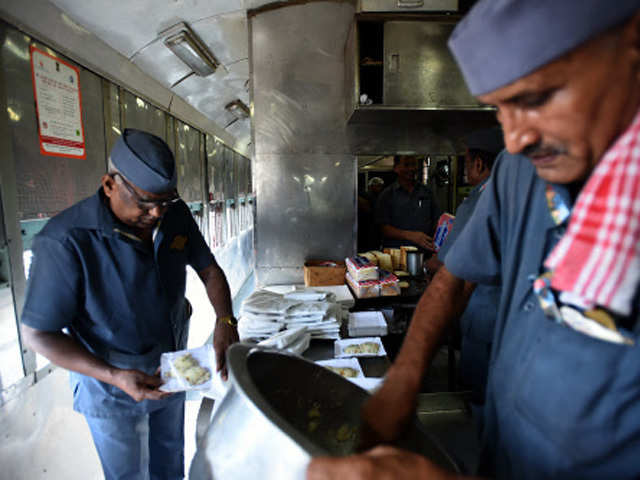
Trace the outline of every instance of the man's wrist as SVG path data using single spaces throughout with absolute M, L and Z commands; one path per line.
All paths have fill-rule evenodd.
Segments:
M 236 328 L 238 323 L 236 318 L 232 315 L 224 315 L 226 316 L 218 317 L 216 322 L 225 323 Z

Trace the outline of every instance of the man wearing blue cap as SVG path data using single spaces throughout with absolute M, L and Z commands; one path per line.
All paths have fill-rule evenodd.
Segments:
M 225 378 L 224 355 L 227 347 L 238 339 L 226 277 L 214 259 L 186 205 L 178 196 L 176 168 L 172 152 L 160 138 L 138 130 L 126 129 L 113 147 L 109 161 L 108 173 L 102 177 L 102 187 L 95 195 L 76 204 L 52 218 L 34 241 L 34 254 L 22 319 L 23 338 L 27 345 L 56 364 L 70 370 L 75 410 L 85 415 L 107 479 L 143 478 L 160 479 L 178 479 L 184 476 L 183 432 L 184 414 L 184 393 L 169 394 L 158 390 L 162 382 L 157 373 L 162 353 L 186 348 L 190 307 L 185 297 L 186 266 L 190 265 L 201 277 L 217 316 L 213 339 L 218 368 Z
M 640 154 L 640 1 L 636 0 L 480 0 L 456 28 L 449 42 L 473 95 L 497 107 L 508 153 L 501 154 L 471 219 L 445 258 L 445 263 L 422 298 L 404 344 L 381 389 L 365 407 L 365 419 L 381 441 L 392 441 L 412 417 L 421 379 L 437 347 L 439 337 L 461 306 L 465 281 L 501 285 L 502 292 L 494 336 L 485 403 L 480 473 L 500 478 L 605 478 L 628 479 L 640 477 Z M 384 445 L 362 455 L 338 459 L 315 459 L 308 469 L 308 479 L 454 478 L 422 456 Z
M 460 360 L 460 376 L 462 384 L 472 391 L 472 406 L 475 418 L 481 423 L 479 407 L 484 403 L 484 399 L 495 320 L 499 303 L 500 287 L 496 285 L 480 285 L 473 291 L 468 304 L 459 321 L 461 337 Z M 467 181 L 473 188 L 468 197 L 457 207 L 453 228 L 438 252 L 438 260 L 442 262 L 470 219 L 490 177 L 492 167 L 497 156 L 504 148 L 502 133 L 500 128 L 489 128 L 472 132 L 464 138 L 465 150 L 465 160 L 464 167 Z

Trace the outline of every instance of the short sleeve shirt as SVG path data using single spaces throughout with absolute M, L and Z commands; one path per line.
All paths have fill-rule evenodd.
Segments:
M 568 190 L 561 186 L 548 184 L 537 176 L 534 168 L 526 157 L 510 155 L 505 152 L 498 157 L 491 176 L 471 218 L 445 258 L 445 266 L 456 276 L 477 283 L 501 284 L 502 290 L 494 334 L 484 413 L 482 472 L 500 478 L 637 478 L 640 472 L 637 453 L 640 449 L 640 337 L 634 346 L 619 345 L 593 338 L 553 321 L 544 314 L 533 290 L 533 282 L 543 270 L 543 261 L 566 230 L 566 223 L 555 224 L 547 204 L 549 192 L 560 195 L 567 207 L 572 205 Z
M 154 235 L 153 247 L 145 246 L 131 230 L 113 215 L 101 190 L 97 194 L 71 207 L 52 218 L 35 239 L 25 304 L 21 322 L 42 331 L 59 331 L 65 329 L 95 355 L 121 368 L 155 369 L 161 352 L 183 348 L 186 339 L 185 294 L 187 264 L 200 271 L 215 261 L 184 201 L 170 206 L 161 220 Z M 96 405 L 76 399 L 75 406 L 83 413 L 91 413 Z M 148 357 L 152 365 L 145 365 L 138 362 Z M 98 382 L 88 377 L 79 376 L 90 382 Z
M 422 184 L 416 184 L 411 194 L 403 188 L 396 182 L 381 192 L 376 205 L 376 224 L 381 225 L 390 225 L 396 228 L 406 230 L 421 231 L 429 236 L 433 235 L 438 220 L 442 212 L 430 187 Z M 387 247 L 396 248 L 411 242 L 404 240 L 385 238 L 383 244 Z

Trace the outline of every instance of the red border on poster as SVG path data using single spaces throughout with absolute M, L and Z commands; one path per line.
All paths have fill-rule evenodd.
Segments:
M 69 158 L 86 159 L 86 147 L 83 121 L 82 120 L 82 102 L 79 78 L 79 69 L 67 62 L 32 45 L 30 47 L 30 59 L 32 78 L 32 84 L 34 96 L 34 101 L 36 108 L 36 116 L 38 120 L 38 129 L 40 153 L 47 156 L 64 157 Z M 70 68 L 75 72 L 77 81 L 78 93 L 79 110 L 81 133 L 82 142 L 77 142 L 51 136 L 43 135 L 40 128 L 40 119 L 38 107 L 33 54 L 34 50 Z M 76 155 L 68 153 L 62 153 L 46 151 L 43 147 L 43 143 L 68 146 L 83 149 L 82 155 Z

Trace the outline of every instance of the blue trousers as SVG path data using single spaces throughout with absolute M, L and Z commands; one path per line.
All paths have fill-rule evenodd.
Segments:
M 91 432 L 103 468 L 105 480 L 175 480 L 184 478 L 184 400 L 166 402 L 167 406 L 144 415 L 136 416 L 119 416 L 108 418 L 85 416 Z

